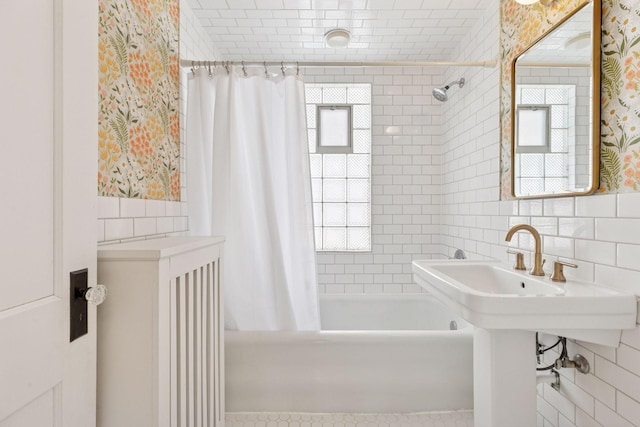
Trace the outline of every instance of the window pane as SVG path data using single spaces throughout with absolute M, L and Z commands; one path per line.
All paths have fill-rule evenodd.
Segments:
M 346 108 L 319 108 L 320 130 L 320 135 L 319 146 L 324 147 L 346 147 L 350 146 L 349 140 L 350 132 L 350 109 Z
M 544 176 L 544 154 L 520 154 L 521 172 L 522 177 L 540 177 Z
M 521 103 L 526 104 L 544 104 L 545 100 L 545 92 L 543 88 L 523 88 L 521 95 Z
M 543 147 L 547 146 L 548 125 L 548 109 L 544 108 L 530 109 L 518 109 L 518 146 L 529 147 Z
M 348 228 L 348 250 L 369 250 L 371 246 L 370 239 L 370 233 L 368 227 L 357 228 Z
M 568 107 L 565 105 L 553 105 L 551 108 L 551 128 L 568 128 Z
M 347 102 L 354 104 L 370 104 L 371 100 L 370 89 L 369 85 L 364 87 L 349 87 L 347 90 Z
M 313 203 L 313 208 L 314 224 L 322 224 L 323 222 L 323 204 L 321 203 Z
M 342 203 L 323 203 L 323 220 L 322 224 L 325 226 L 337 226 L 346 227 L 346 204 Z
M 322 165 L 323 159 L 321 154 L 310 154 L 310 169 L 311 177 L 314 178 L 321 178 L 322 176 Z
M 545 157 L 545 177 L 560 177 L 568 175 L 566 163 L 566 156 L 563 154 L 546 154 Z
M 348 203 L 348 217 L 347 226 L 369 226 L 370 224 L 369 203 Z
M 316 130 L 314 129 L 308 129 L 308 140 L 309 152 L 311 153 L 315 153 L 316 151 Z
M 323 90 L 323 103 L 346 103 L 346 87 L 325 87 Z
M 369 130 L 353 130 L 353 153 L 370 153 L 371 147 L 371 134 Z
M 369 202 L 370 198 L 369 179 L 347 179 L 347 202 Z
M 307 128 L 310 129 L 315 129 L 316 127 L 316 110 L 315 105 L 307 105 L 306 108 Z
M 346 202 L 346 179 L 324 179 L 323 186 L 323 202 Z
M 308 86 L 305 88 L 305 92 L 306 102 L 311 104 L 312 103 L 321 103 L 322 101 L 322 88 L 318 87 Z
M 353 127 L 356 129 L 366 129 L 370 128 L 370 121 L 371 109 L 369 105 L 353 105 Z
M 346 154 L 322 154 L 323 162 L 323 168 L 322 173 L 325 178 L 342 178 L 346 177 Z
M 322 202 L 322 198 L 323 194 L 322 187 L 323 180 L 321 179 L 312 179 L 312 198 L 313 202 Z
M 347 162 L 348 166 L 347 172 L 349 178 L 369 178 L 369 156 L 360 154 L 353 154 L 347 156 L 348 158 Z
M 331 228 L 325 227 L 323 231 L 323 236 L 324 250 L 344 250 L 346 247 L 346 228 Z

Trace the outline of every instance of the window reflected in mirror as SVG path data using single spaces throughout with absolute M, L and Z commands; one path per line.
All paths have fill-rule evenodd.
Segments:
M 593 30 L 596 20 L 593 3 L 587 3 L 546 34 L 516 59 L 513 69 L 512 118 L 514 125 L 512 144 L 512 192 L 515 197 L 531 197 L 562 196 L 572 194 L 589 194 L 596 190 L 598 183 L 599 137 L 599 60 L 600 32 Z

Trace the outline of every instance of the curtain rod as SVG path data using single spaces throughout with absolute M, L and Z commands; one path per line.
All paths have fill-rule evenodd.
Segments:
M 184 59 L 180 61 L 181 67 L 185 67 L 223 65 L 240 65 L 248 67 L 283 66 L 304 68 L 313 67 L 343 67 L 356 68 L 360 67 L 401 66 L 474 66 L 487 67 L 491 68 L 497 66 L 497 59 L 486 61 L 427 61 L 421 62 L 417 61 L 395 62 L 391 61 L 368 62 L 364 61 L 360 62 L 316 62 L 302 61 L 298 62 L 284 61 L 279 62 L 269 61 L 204 61 L 188 60 Z

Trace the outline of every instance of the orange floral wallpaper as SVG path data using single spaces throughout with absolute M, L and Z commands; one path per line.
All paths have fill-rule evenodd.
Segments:
M 179 173 L 180 151 L 179 92 L 179 0 L 99 0 L 99 136 L 99 147 L 98 196 L 106 196 L 179 201 L 180 197 L 180 177 Z
M 617 192 L 640 191 L 640 5 L 637 0 L 602 0 L 602 52 L 601 75 L 601 135 L 600 192 Z M 521 5 L 512 0 L 501 0 L 501 30 L 500 41 L 501 63 L 501 199 L 510 199 L 511 131 L 510 69 L 512 61 L 529 44 L 547 31 L 550 27 L 575 8 L 588 0 L 560 0 L 548 8 L 538 4 L 530 6 Z

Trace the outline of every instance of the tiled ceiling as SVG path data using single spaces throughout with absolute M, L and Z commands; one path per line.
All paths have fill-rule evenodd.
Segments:
M 461 39 L 477 21 L 493 0 L 186 0 L 196 15 L 224 60 L 269 61 L 439 61 L 449 60 Z M 348 48 L 334 49 L 325 47 L 323 35 L 332 28 L 342 28 L 351 31 L 352 38 Z

